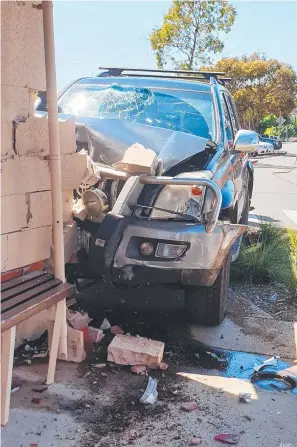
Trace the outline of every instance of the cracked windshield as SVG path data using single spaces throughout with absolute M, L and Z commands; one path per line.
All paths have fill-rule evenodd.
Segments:
M 72 86 L 59 103 L 62 113 L 100 118 L 119 119 L 136 122 L 141 124 L 184 132 L 210 139 L 213 133 L 213 100 L 211 94 L 197 91 L 177 90 L 179 89 L 168 90 L 130 87 L 113 84 L 108 86 Z

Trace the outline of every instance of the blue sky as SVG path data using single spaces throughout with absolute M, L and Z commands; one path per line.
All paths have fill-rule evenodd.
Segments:
M 79 77 L 96 74 L 98 65 L 152 68 L 156 67 L 155 59 L 150 47 L 148 37 L 153 28 L 160 25 L 164 14 L 172 2 L 165 1 L 111 1 L 54 1 L 55 36 L 57 75 L 58 89 L 60 90 L 70 82 Z M 222 56 L 239 56 L 256 52 L 266 53 L 267 57 L 275 58 L 292 65 L 297 71 L 297 1 L 241 1 L 233 2 L 237 10 L 237 18 L 230 33 L 225 38 L 225 48 Z

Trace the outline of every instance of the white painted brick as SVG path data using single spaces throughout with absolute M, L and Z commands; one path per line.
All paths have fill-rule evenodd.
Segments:
M 20 2 L 12 1 L 3 1 L 1 7 L 1 22 L 2 27 L 1 34 L 1 52 L 2 80 L 3 84 L 29 88 L 37 91 L 46 89 L 44 47 L 42 9 L 31 1 Z
M 44 192 L 39 192 L 27 194 L 29 198 L 29 208 L 28 212 L 29 218 L 28 227 L 31 228 L 44 227 L 42 226 L 52 225 L 52 208 L 51 191 L 42 191 Z
M 62 191 L 63 209 L 63 222 L 67 222 L 72 221 L 73 215 L 73 210 L 72 212 L 73 204 L 73 190 L 64 190 Z
M 48 162 L 47 160 L 42 160 L 36 157 L 16 157 L 13 159 L 8 159 L 2 162 L 1 166 L 2 178 L 2 196 L 26 193 L 27 192 L 32 192 L 50 190 L 50 176 Z
M 7 271 L 28 265 L 29 264 L 42 260 L 48 259 L 50 257 L 52 240 L 52 227 L 50 226 L 25 230 L 18 232 L 7 234 L 8 240 L 7 255 L 5 265 L 3 271 Z
M 9 233 L 17 231 L 27 226 L 27 213 L 28 207 L 25 193 L 18 195 L 5 196 L 1 198 L 1 234 Z
M 8 236 L 7 234 L 5 235 L 1 235 L 1 272 L 3 272 L 6 267 L 8 255 Z
M 62 155 L 61 160 L 62 182 L 62 186 L 63 190 L 70 189 L 75 189 L 79 187 L 81 183 L 84 178 L 87 168 L 87 155 L 85 154 L 76 153 L 71 155 Z
M 72 118 L 65 120 L 59 120 L 59 124 L 60 144 L 60 149 L 62 154 L 71 154 L 75 153 L 77 148 L 76 145 L 76 136 L 75 123 L 75 119 L 73 116 Z
M 28 194 L 30 207 L 28 215 L 30 217 L 28 225 L 29 228 L 35 228 L 52 224 L 52 202 L 51 191 L 45 191 L 41 192 L 32 193 Z M 72 190 L 62 191 L 63 217 L 63 222 L 67 222 L 72 220 L 72 207 L 73 195 Z
M 16 125 L 16 150 L 17 154 L 22 155 L 40 153 L 44 156 L 49 154 L 48 117 L 31 117 L 25 122 L 23 122 Z M 60 148 L 61 153 L 66 154 L 72 154 L 76 152 L 75 123 L 74 117 L 68 120 L 59 120 Z
M 74 221 L 70 223 L 65 225 L 64 226 L 63 230 L 64 236 L 64 257 L 66 263 L 76 251 L 78 247 L 78 240 L 77 225 Z
M 30 94 L 28 89 L 20 87 L 14 87 L 5 85 L 1 85 L 1 92 L 2 96 L 1 101 L 1 107 L 2 117 L 1 115 L 2 122 L 11 122 L 15 120 L 18 121 L 27 119 L 29 112 L 29 104 Z M 3 67 L 3 61 L 2 64 Z
M 13 157 L 15 154 L 13 147 L 13 123 L 11 122 L 2 122 L 1 125 L 1 157 L 5 158 L 9 157 Z

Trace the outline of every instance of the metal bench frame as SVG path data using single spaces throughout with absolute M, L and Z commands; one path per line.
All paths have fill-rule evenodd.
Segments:
M 56 305 L 53 333 L 51 346 L 49 354 L 49 362 L 47 380 L 47 384 L 53 383 L 56 366 L 61 330 L 66 318 L 66 298 L 70 296 L 72 292 L 72 286 L 57 279 L 51 275 L 43 271 L 35 271 L 28 274 L 5 282 L 1 284 L 1 379 L 1 425 L 5 425 L 8 421 L 10 402 L 16 329 L 17 325 L 44 310 Z

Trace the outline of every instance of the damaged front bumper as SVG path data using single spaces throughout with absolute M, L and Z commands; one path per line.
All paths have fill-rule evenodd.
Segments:
M 206 232 L 204 224 L 162 221 L 145 220 L 131 223 L 125 227 L 121 241 L 115 253 L 112 269 L 112 281 L 127 284 L 141 284 L 150 282 L 173 283 L 179 282 L 184 285 L 193 285 L 212 286 L 235 240 L 246 231 L 246 226 L 218 222 L 211 233 Z M 176 259 L 167 259 L 154 256 L 144 257 L 140 251 L 140 245 L 144 242 L 151 243 L 153 247 L 163 244 L 181 245 L 186 247 L 184 254 Z
M 222 198 L 220 190 L 216 183 L 202 176 L 194 178 L 140 176 L 132 178 L 127 181 L 114 206 L 112 212 L 108 213 L 100 224 L 88 222 L 82 224 L 82 240 L 84 240 L 84 233 L 88 232 L 88 254 L 86 260 L 91 277 L 102 277 L 107 281 L 114 284 L 135 285 L 157 284 L 159 283 L 209 286 L 213 285 L 234 243 L 246 230 L 246 225 L 235 225 L 218 221 Z M 138 218 L 131 214 L 131 205 L 135 204 L 134 191 L 136 186 L 137 198 L 139 192 L 137 188 L 139 184 L 158 184 L 162 185 L 171 184 L 204 186 L 209 190 L 211 206 L 205 223 L 186 221 Z M 164 251 L 160 254 L 160 246 L 166 249 L 172 247 L 180 253 L 175 256 L 171 257 Z M 145 243 L 151 247 L 150 253 L 144 253 L 141 247 Z M 182 249 L 178 250 L 181 245 Z

